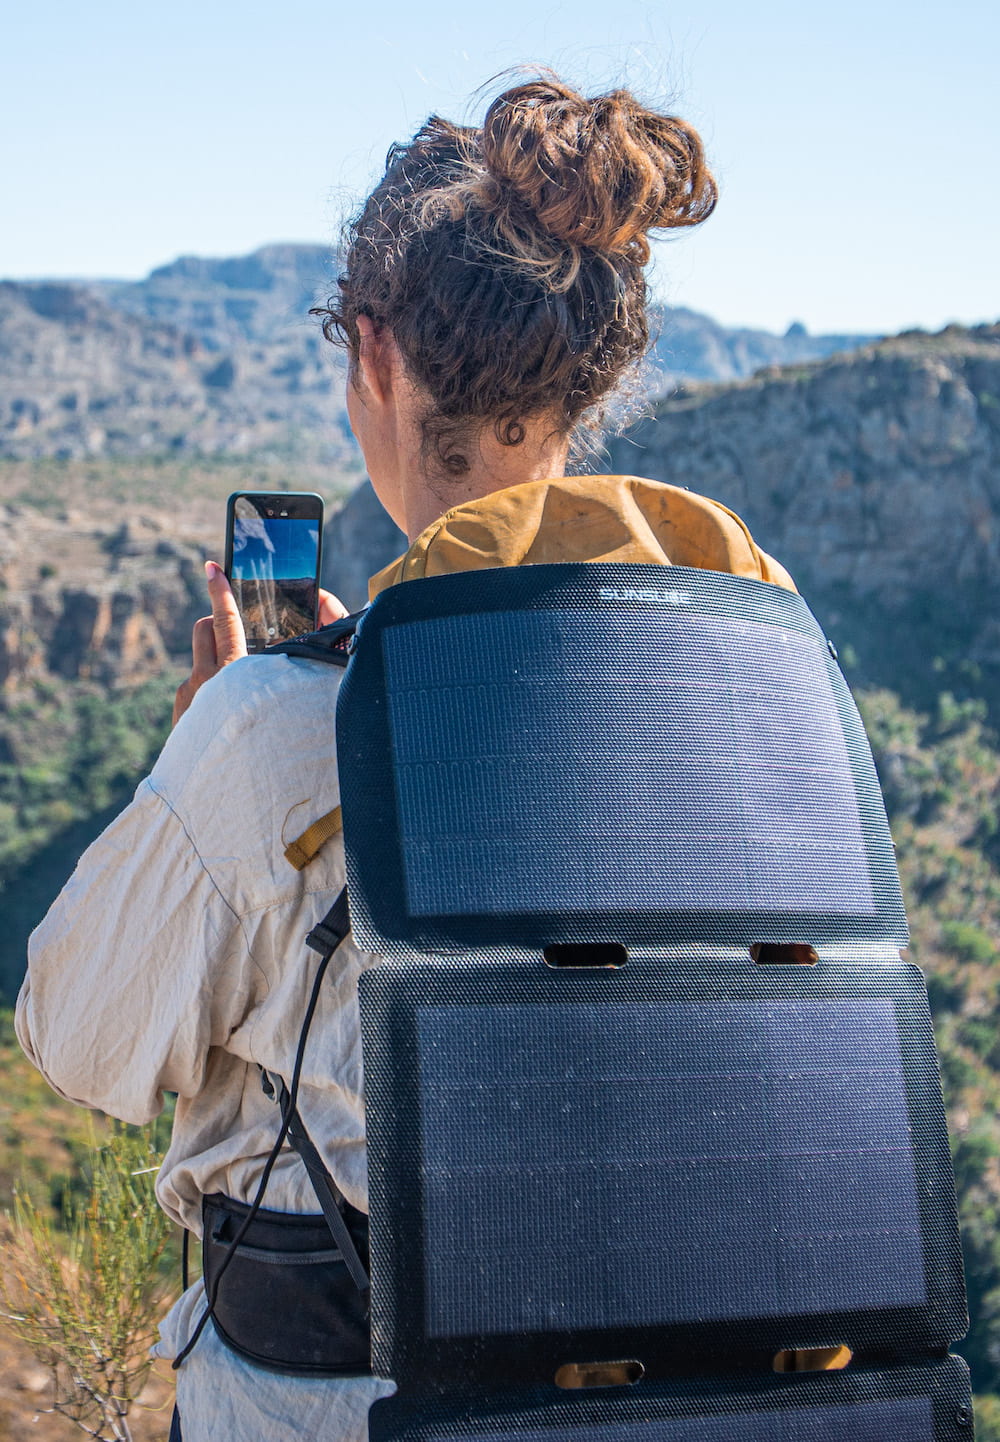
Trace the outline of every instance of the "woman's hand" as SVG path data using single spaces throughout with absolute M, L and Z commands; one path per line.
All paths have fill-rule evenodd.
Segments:
M 192 634 L 193 661 L 191 674 L 176 691 L 172 722 L 173 726 L 188 708 L 199 688 L 225 666 L 247 654 L 244 628 L 228 578 L 217 563 L 209 560 L 205 567 L 212 614 L 196 621 Z M 348 610 L 337 597 L 326 591 L 319 590 L 319 626 L 327 625 L 348 614 Z

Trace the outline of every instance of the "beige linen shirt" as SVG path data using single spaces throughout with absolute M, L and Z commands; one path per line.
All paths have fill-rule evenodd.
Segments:
M 334 710 L 342 672 L 339 667 L 276 656 L 257 656 L 235 662 L 200 690 L 130 805 L 89 849 L 30 942 L 28 973 L 17 1003 L 16 1025 L 23 1049 L 61 1095 L 134 1123 L 148 1122 L 161 1110 L 166 1089 L 178 1094 L 172 1142 L 158 1180 L 157 1195 L 170 1216 L 199 1233 L 201 1197 L 216 1190 L 248 1200 L 276 1133 L 278 1112 L 261 1090 L 257 1065 L 288 1077 L 318 957 L 304 946 L 304 936 L 332 904 L 344 882 L 343 840 L 336 836 L 304 871 L 296 872 L 283 855 L 284 846 L 339 802 L 334 743 Z M 355 999 L 358 974 L 374 960 L 345 940 L 323 985 L 300 1084 L 302 1114 L 351 1204 L 367 1210 L 360 1035 Z M 273 1170 L 267 1205 L 296 1212 L 318 1210 L 303 1166 L 288 1149 Z

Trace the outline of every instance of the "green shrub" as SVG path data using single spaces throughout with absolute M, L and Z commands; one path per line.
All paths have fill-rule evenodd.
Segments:
M 942 948 L 961 964 L 992 965 L 998 961 L 998 948 L 995 939 L 978 927 L 968 923 L 956 921 L 944 921 L 941 925 L 941 936 Z

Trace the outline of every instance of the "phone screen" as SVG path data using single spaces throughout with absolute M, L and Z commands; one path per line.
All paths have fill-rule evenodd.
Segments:
M 309 632 L 316 627 L 322 518 L 321 498 L 309 495 L 268 495 L 238 494 L 230 499 L 228 560 L 227 571 L 244 625 L 249 650 L 258 651 L 272 643 Z

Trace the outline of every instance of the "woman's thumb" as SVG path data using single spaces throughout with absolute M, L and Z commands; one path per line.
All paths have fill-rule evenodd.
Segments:
M 221 667 L 247 654 L 247 648 L 244 628 L 229 581 L 221 567 L 213 561 L 207 561 L 205 567 L 212 610 L 212 624 L 215 642 L 217 666 Z

